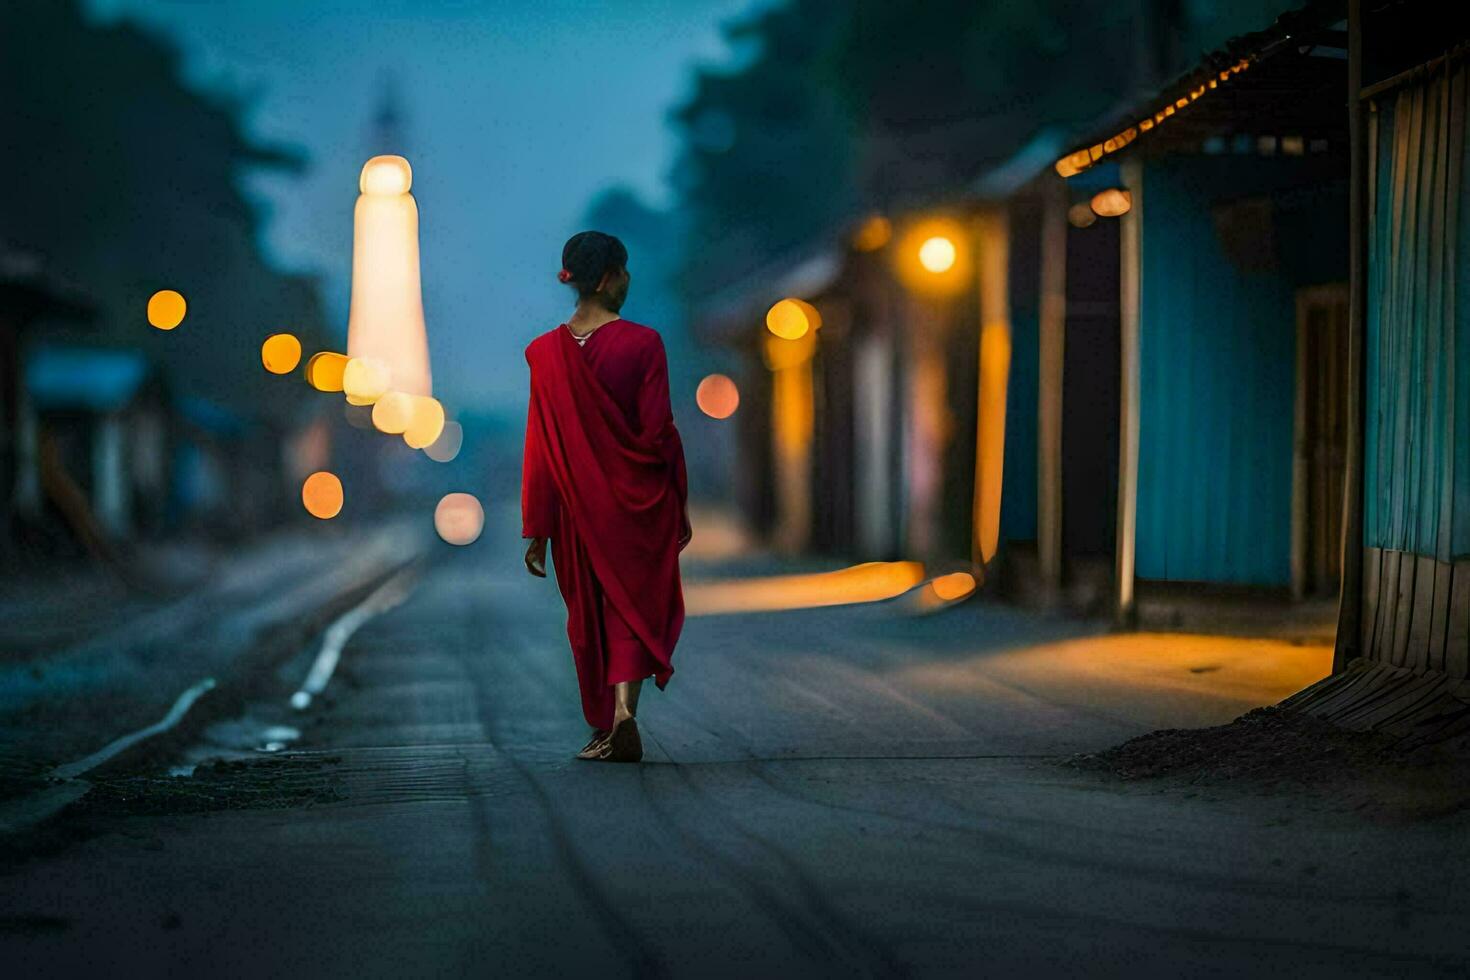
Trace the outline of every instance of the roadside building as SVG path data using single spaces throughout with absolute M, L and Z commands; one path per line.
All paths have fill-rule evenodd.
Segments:
M 40 521 L 52 507 L 81 539 L 92 542 L 160 530 L 166 513 L 171 471 L 169 453 L 171 422 L 168 395 L 158 370 L 138 351 L 43 345 L 26 352 L 24 378 L 28 411 L 22 423 L 23 471 L 17 503 L 21 517 Z
M 1348 102 L 1353 134 L 1348 383 L 1350 398 L 1343 588 L 1334 675 L 1295 702 L 1345 724 L 1381 729 L 1415 740 L 1437 740 L 1468 730 L 1470 714 L 1462 687 L 1470 667 L 1470 431 L 1470 254 L 1470 147 L 1465 134 L 1470 82 L 1470 14 L 1462 6 L 1421 3 L 1378 5 L 1352 0 L 1349 5 Z
M 1093 520 L 1114 546 L 1112 593 L 1119 617 L 1132 617 L 1138 587 L 1247 588 L 1297 596 L 1337 594 L 1346 426 L 1348 131 L 1341 97 L 1346 83 L 1345 28 L 1336 4 L 1315 4 L 1284 16 L 1266 30 L 1235 39 L 1152 98 L 1130 107 L 1060 158 L 1055 171 L 1067 180 L 1067 258 L 1089 238 L 1101 238 L 1080 273 L 1106 287 L 1117 280 L 1117 411 L 1097 404 L 1100 442 L 1118 446 L 1114 519 Z M 1061 461 L 1041 461 L 1063 503 L 1040 509 L 1046 522 L 1061 520 L 1061 530 L 1039 527 L 1052 587 L 1062 583 L 1070 557 L 1068 490 L 1092 497 L 1098 484 L 1068 481 L 1067 384 L 1043 386 L 1043 398 L 1060 399 L 1061 437 L 1044 449 Z M 1070 344 L 1074 313 L 1070 273 L 1060 327 L 1063 346 Z M 1068 359 L 1065 369 L 1107 370 L 1114 358 L 1101 356 L 1089 366 Z M 1111 308 L 1099 307 L 1106 334 L 1112 331 Z

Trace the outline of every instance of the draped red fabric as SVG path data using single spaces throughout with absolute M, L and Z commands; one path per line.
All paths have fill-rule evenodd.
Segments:
M 565 324 L 537 338 L 525 349 L 530 371 L 530 397 L 522 476 L 523 536 L 550 538 L 556 579 L 568 609 L 568 635 L 576 664 L 585 718 L 594 728 L 611 729 L 614 705 L 612 683 L 651 675 L 662 690 L 673 673 L 671 658 L 685 615 L 677 554 L 690 535 L 687 520 L 687 477 L 682 446 L 670 409 L 666 355 L 659 335 L 650 328 L 622 319 L 597 327 L 581 347 Z

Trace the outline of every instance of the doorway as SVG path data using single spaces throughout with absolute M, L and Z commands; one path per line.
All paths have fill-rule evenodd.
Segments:
M 1292 533 L 1292 592 L 1296 599 L 1333 596 L 1339 590 L 1347 423 L 1347 346 L 1348 284 L 1334 283 L 1299 289 L 1296 295 L 1297 344 Z

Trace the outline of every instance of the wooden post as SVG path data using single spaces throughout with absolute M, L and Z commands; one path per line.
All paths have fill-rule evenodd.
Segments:
M 1348 93 L 1350 148 L 1348 359 L 1345 472 L 1343 501 L 1341 583 L 1333 671 L 1342 671 L 1349 660 L 1363 654 L 1361 635 L 1364 533 L 1363 504 L 1365 393 L 1366 378 L 1364 363 L 1368 267 L 1367 188 L 1367 106 L 1362 97 L 1364 53 L 1363 0 L 1348 0 Z
M 1044 190 L 1040 247 L 1039 379 L 1037 400 L 1037 533 L 1039 568 L 1042 590 L 1048 602 L 1053 601 L 1061 586 L 1062 542 L 1062 427 L 1066 301 L 1067 191 L 1064 181 L 1047 179 Z
M 1135 617 L 1135 568 L 1140 412 L 1140 326 L 1143 189 L 1142 164 L 1138 159 L 1128 159 L 1121 164 L 1123 184 L 1131 193 L 1131 209 L 1121 217 L 1120 238 L 1120 406 L 1118 491 L 1116 524 L 1115 615 L 1120 624 L 1130 625 Z
M 994 558 L 998 545 L 1002 491 L 1008 380 L 1012 345 L 1009 300 L 1009 227 L 1005 209 L 998 207 L 987 210 L 977 218 L 975 239 L 977 255 L 980 325 L 978 376 L 976 452 L 972 522 L 972 563 L 984 567 Z

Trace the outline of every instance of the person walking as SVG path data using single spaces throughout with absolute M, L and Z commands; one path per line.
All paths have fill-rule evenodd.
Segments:
M 693 537 L 687 509 L 688 485 L 682 442 L 672 416 L 665 349 L 657 331 L 619 316 L 630 287 L 626 247 L 615 237 L 594 230 L 575 234 L 564 246 L 559 280 L 575 290 L 578 304 L 570 319 L 530 342 L 525 352 L 530 371 L 530 396 L 522 472 L 523 538 L 529 539 L 524 561 L 531 575 L 545 577 L 548 540 L 557 583 L 568 610 L 567 632 L 576 667 L 584 716 L 593 732 L 577 758 L 613 762 L 638 762 L 643 750 L 635 716 L 643 680 L 650 677 L 662 691 L 674 672 L 671 659 L 685 619 L 678 555 Z

